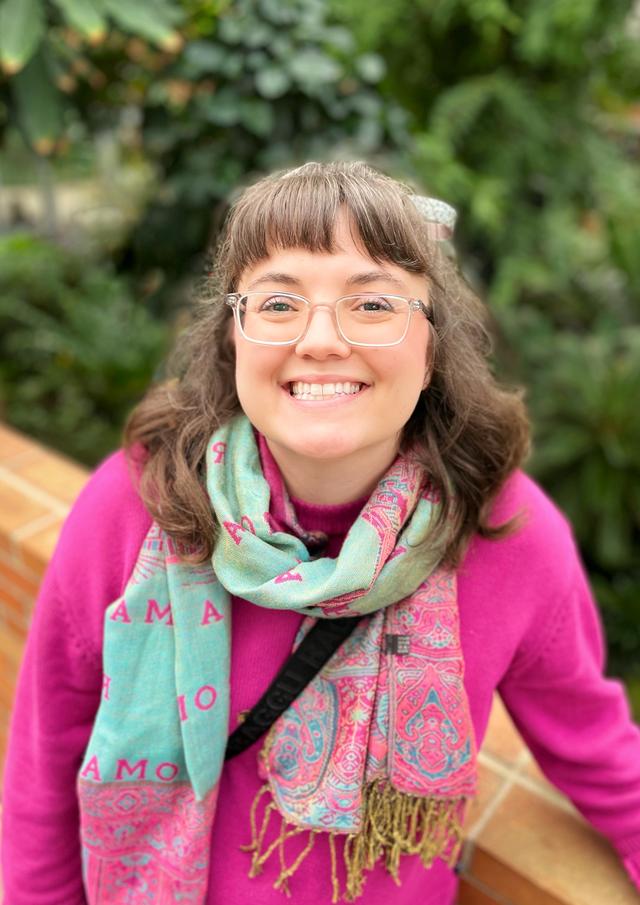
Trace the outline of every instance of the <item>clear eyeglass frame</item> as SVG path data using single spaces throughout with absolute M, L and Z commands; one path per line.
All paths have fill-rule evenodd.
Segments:
M 421 311 L 432 326 L 434 317 L 431 310 L 421 299 L 405 297 L 387 293 L 356 293 L 341 297 L 334 302 L 334 306 L 328 305 L 317 305 L 313 306 L 309 300 L 303 296 L 284 291 L 274 291 L 274 295 L 281 297 L 294 299 L 302 302 L 308 306 L 310 312 L 312 308 L 317 309 L 324 308 L 332 311 L 338 332 L 342 340 L 349 345 L 362 347 L 381 348 L 396 346 L 403 342 L 407 335 L 409 328 L 413 311 Z M 399 339 L 388 343 L 373 343 L 354 341 L 348 338 L 342 330 L 337 314 L 337 306 L 342 300 L 354 297 L 354 295 L 364 298 L 377 298 L 383 297 L 407 302 L 409 307 L 409 314 L 403 334 Z M 225 304 L 233 309 L 236 323 L 243 337 L 248 341 L 259 345 L 276 346 L 286 346 L 295 345 L 303 339 L 309 327 L 311 320 L 308 314 L 304 330 L 296 337 L 290 340 L 278 341 L 259 340 L 248 336 L 244 331 L 241 321 L 239 307 L 240 301 L 251 293 L 228 293 L 224 298 Z M 259 294 L 266 292 L 261 290 Z

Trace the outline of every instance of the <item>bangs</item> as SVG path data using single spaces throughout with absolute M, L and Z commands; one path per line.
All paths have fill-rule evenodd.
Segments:
M 309 163 L 297 169 L 263 179 L 245 191 L 233 208 L 226 226 L 223 255 L 225 259 L 226 291 L 234 290 L 242 272 L 278 250 L 298 248 L 314 252 L 334 253 L 337 249 L 335 238 L 336 226 L 341 213 L 346 211 L 354 241 L 375 263 L 391 262 L 411 272 L 428 274 L 427 250 L 430 244 L 425 222 L 411 201 L 409 188 L 381 174 L 364 164 L 327 164 Z

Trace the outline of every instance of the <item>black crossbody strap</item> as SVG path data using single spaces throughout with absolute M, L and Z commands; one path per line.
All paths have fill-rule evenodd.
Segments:
M 225 761 L 239 754 L 261 737 L 324 666 L 340 645 L 351 633 L 361 617 L 345 617 L 332 619 L 319 619 L 288 659 L 270 686 L 244 720 L 229 737 L 225 755 Z

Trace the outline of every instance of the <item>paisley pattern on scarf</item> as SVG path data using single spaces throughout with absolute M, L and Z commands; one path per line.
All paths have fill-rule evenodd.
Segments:
M 468 796 L 475 792 L 475 747 L 468 729 L 454 574 L 440 569 L 422 584 L 415 594 L 361 623 L 324 670 L 273 726 L 261 775 L 268 781 L 279 811 L 291 824 L 352 833 L 358 832 L 362 822 L 361 789 L 377 780 L 389 780 L 396 790 L 423 796 Z M 384 638 L 403 637 L 407 654 L 385 652 Z

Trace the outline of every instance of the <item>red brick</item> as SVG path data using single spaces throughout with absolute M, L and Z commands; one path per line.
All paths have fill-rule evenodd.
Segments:
M 0 561 L 0 586 L 7 585 L 22 592 L 30 598 L 36 598 L 39 588 L 39 583 L 25 577 L 16 569 L 6 565 L 4 562 Z
M 504 899 L 500 900 L 495 899 L 485 891 L 479 889 L 466 880 L 462 878 L 459 888 L 459 893 L 456 905 L 504 905 Z
M 32 499 L 13 487 L 6 480 L 0 480 L 0 534 L 8 535 L 17 530 L 24 527 L 45 515 L 50 511 L 46 506 Z

